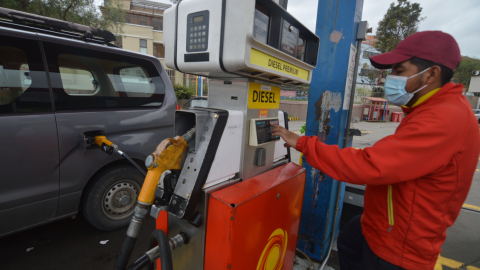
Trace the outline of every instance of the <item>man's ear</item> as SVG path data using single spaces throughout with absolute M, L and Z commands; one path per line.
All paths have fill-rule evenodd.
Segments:
M 426 72 L 427 76 L 425 84 L 432 84 L 438 81 L 440 82 L 441 80 L 441 70 L 440 66 L 436 65 L 434 65 Z

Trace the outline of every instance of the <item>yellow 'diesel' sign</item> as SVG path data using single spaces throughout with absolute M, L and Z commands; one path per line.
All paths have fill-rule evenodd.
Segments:
M 280 59 L 262 52 L 256 49 L 252 48 L 251 50 L 250 63 L 261 66 L 270 69 L 274 71 L 280 72 L 305 80 L 309 80 L 309 71 L 299 67 L 291 64 Z
M 279 109 L 280 101 L 280 97 L 281 91 L 280 87 L 259 84 L 257 83 L 249 83 L 248 107 L 250 109 Z

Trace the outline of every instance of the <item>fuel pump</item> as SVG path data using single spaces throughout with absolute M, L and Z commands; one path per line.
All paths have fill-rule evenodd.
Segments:
M 127 237 L 115 269 L 125 269 L 141 224 L 148 214 L 156 219 L 157 229 L 154 234 L 151 249 L 130 267 L 142 267 L 161 257 L 161 263 L 157 262 L 157 269 L 246 269 L 292 269 L 293 265 L 305 184 L 305 169 L 291 162 L 282 138 L 271 134 L 272 124 L 287 125 L 288 114 L 279 110 L 281 85 L 295 85 L 309 83 L 318 57 L 319 39 L 283 8 L 271 0 L 183 0 L 164 13 L 165 62 L 168 67 L 179 71 L 209 77 L 208 108 L 190 108 L 175 112 L 175 134 L 186 134 L 164 141 L 146 161 L 148 172 L 138 200 L 137 209 L 127 232 Z

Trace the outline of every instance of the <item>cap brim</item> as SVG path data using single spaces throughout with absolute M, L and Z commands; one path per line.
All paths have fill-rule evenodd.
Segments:
M 413 57 L 401 54 L 396 53 L 392 51 L 392 52 L 385 53 L 370 57 L 370 61 L 373 66 L 378 69 L 390 69 L 393 64 L 400 63 L 412 58 Z

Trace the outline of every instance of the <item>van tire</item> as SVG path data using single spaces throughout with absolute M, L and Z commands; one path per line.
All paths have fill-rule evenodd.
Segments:
M 90 224 L 99 229 L 105 231 L 111 231 L 120 229 L 125 227 L 129 224 L 137 202 L 137 198 L 144 180 L 144 176 L 134 167 L 124 165 L 112 167 L 102 171 L 93 178 L 84 190 L 84 193 L 82 197 L 81 208 L 83 215 Z

